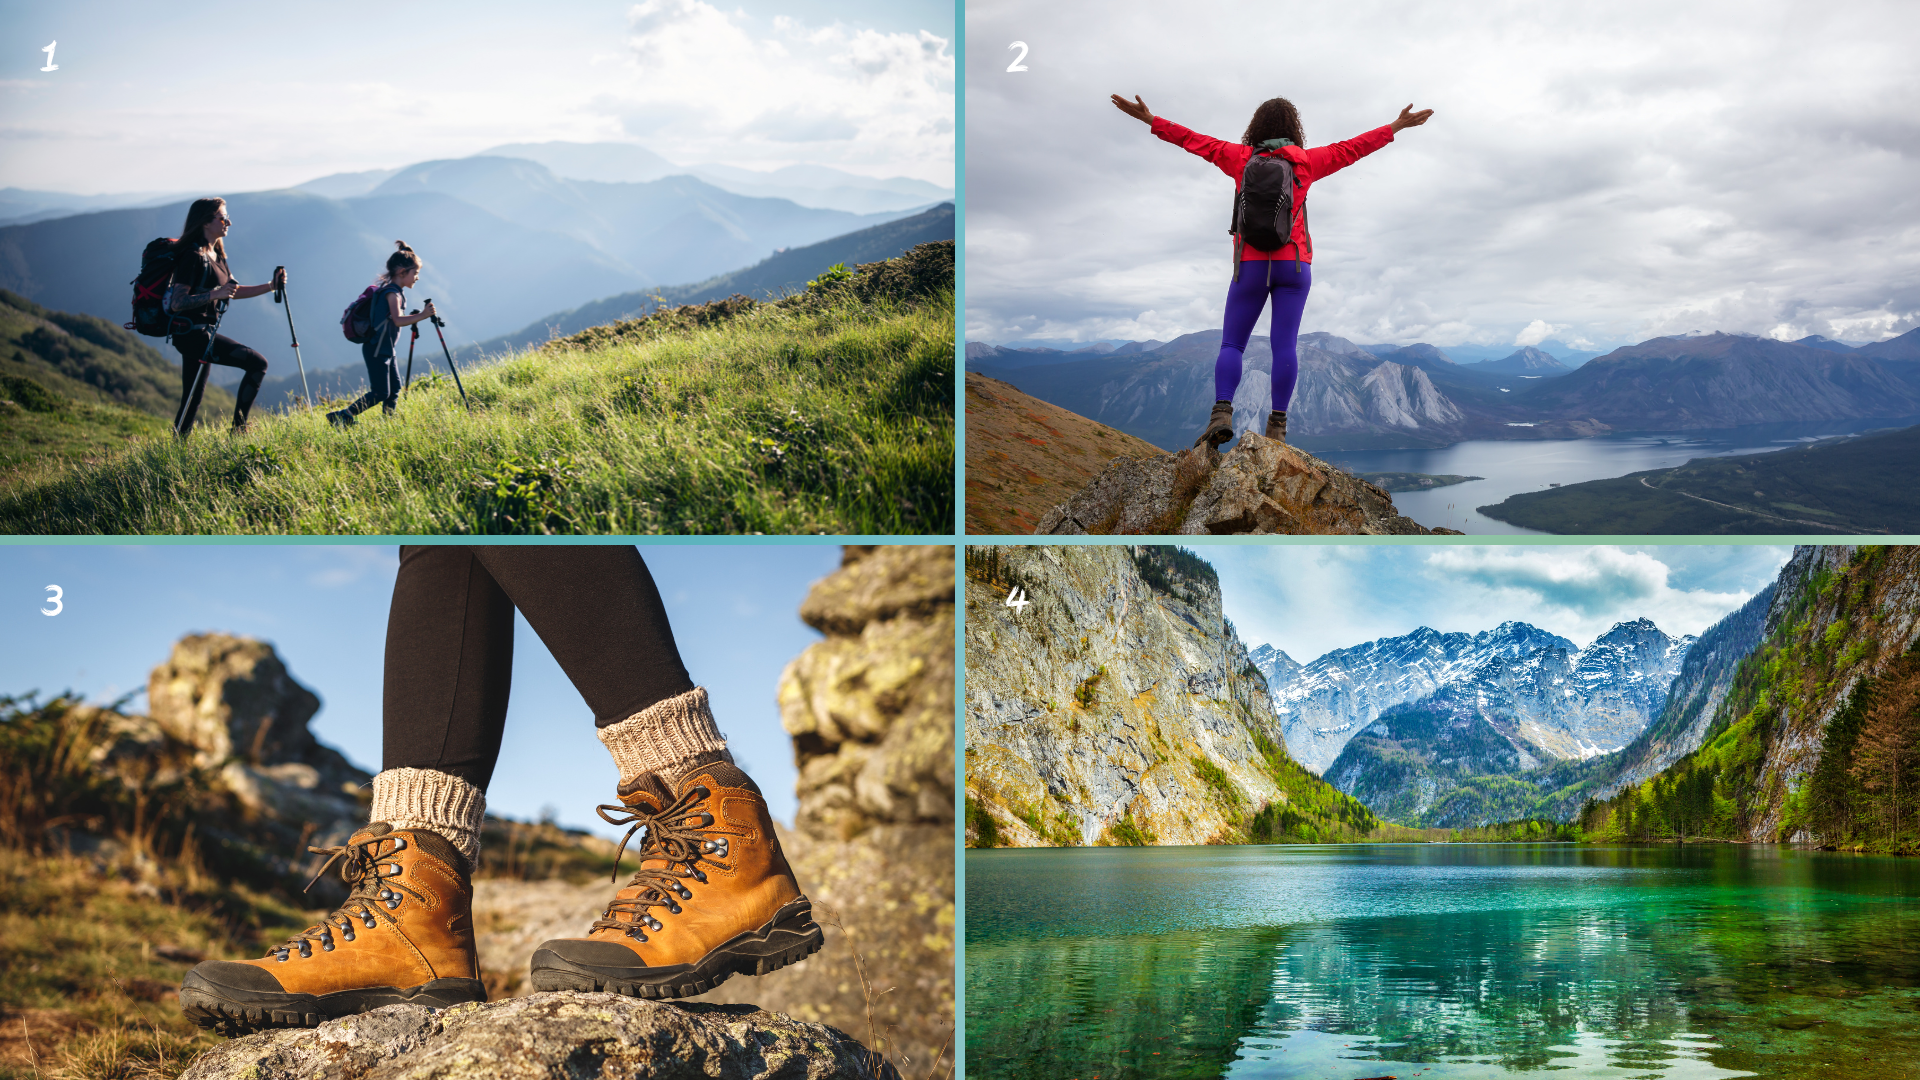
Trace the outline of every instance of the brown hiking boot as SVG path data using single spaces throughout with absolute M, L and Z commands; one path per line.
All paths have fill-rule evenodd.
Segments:
M 586 937 L 548 940 L 533 954 L 531 981 L 538 990 L 598 990 L 649 998 L 678 998 L 706 992 L 736 973 L 761 975 L 799 961 L 822 947 L 822 937 L 776 838 L 767 805 L 755 783 L 732 763 L 698 765 L 679 780 L 677 798 L 665 805 L 665 791 L 642 786 L 599 810 L 604 820 L 646 829 L 639 872 L 617 895 Z
M 313 1027 L 327 1020 L 396 1003 L 411 1002 L 437 1008 L 487 999 L 478 967 L 471 913 L 472 891 L 464 859 L 448 840 L 428 830 L 399 830 L 377 822 L 352 835 L 343 847 L 310 850 L 331 856 L 321 872 L 343 858 L 341 874 L 351 888 L 348 899 L 320 923 L 287 940 L 260 959 L 243 962 L 205 961 L 186 973 L 179 995 L 184 1014 L 196 1024 L 232 1036 L 272 1027 Z
M 1286 442 L 1287 412 L 1280 410 L 1275 410 L 1270 412 L 1265 432 L 1265 437 L 1284 443 Z
M 1195 440 L 1194 447 L 1198 448 L 1204 443 L 1217 447 L 1233 438 L 1232 423 L 1232 407 L 1230 401 L 1216 401 L 1212 408 L 1208 425 L 1200 437 Z

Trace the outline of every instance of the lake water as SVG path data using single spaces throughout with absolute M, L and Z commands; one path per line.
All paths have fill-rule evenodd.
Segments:
M 1539 534 L 1477 514 L 1476 507 L 1498 504 L 1510 495 L 1682 464 L 1694 458 L 1758 453 L 1801 445 L 1814 439 L 1912 423 L 1914 419 L 1895 421 L 1850 421 L 1827 424 L 1775 425 L 1691 433 L 1617 434 L 1587 439 L 1526 441 L 1474 440 L 1435 450 L 1311 451 L 1354 472 L 1405 472 L 1480 476 L 1486 479 L 1425 491 L 1393 494 L 1398 511 L 1426 526 L 1455 528 L 1470 534 Z
M 1457 844 L 1044 849 L 966 852 L 966 1056 L 968 1077 L 1061 1080 L 1195 1078 L 1463 1080 L 1539 1073 L 1545 1079 L 1695 1080 L 1748 1076 L 1854 1080 L 1913 1076 L 1920 1067 L 1920 860 L 1824 853 L 1774 846 L 1620 846 Z

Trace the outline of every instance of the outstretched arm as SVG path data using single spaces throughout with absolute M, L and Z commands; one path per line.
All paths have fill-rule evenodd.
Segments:
M 1133 102 L 1129 102 L 1118 94 L 1110 95 L 1115 106 L 1128 115 L 1150 125 L 1154 121 L 1154 116 L 1145 104 L 1143 100 L 1136 95 Z
M 1395 134 L 1404 129 L 1423 125 L 1433 114 L 1434 110 L 1426 109 L 1416 113 L 1412 112 L 1412 103 L 1402 109 L 1402 113 L 1389 125 Z

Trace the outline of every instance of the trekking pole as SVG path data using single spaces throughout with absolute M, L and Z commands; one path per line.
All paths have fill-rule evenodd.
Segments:
M 471 413 L 471 406 L 460 380 L 457 370 L 445 341 L 442 328 L 445 322 L 436 314 L 430 318 L 436 329 L 436 333 L 442 345 L 448 364 L 467 410 Z M 426 302 L 430 305 L 432 301 L 429 297 Z
M 409 327 L 411 334 L 405 381 L 403 385 L 403 391 L 410 386 L 414 347 L 420 335 L 416 322 Z M 411 314 L 418 315 L 420 309 L 415 309 Z
M 277 266 L 274 275 L 275 287 L 273 293 L 274 303 L 284 305 L 292 341 L 292 347 L 296 354 L 296 363 L 301 376 L 306 405 L 310 409 L 314 406 L 314 402 L 305 372 L 291 310 L 290 300 L 287 296 L 283 275 L 285 266 Z
M 192 386 L 183 400 L 176 416 L 174 430 L 177 437 L 185 438 L 187 434 L 185 427 L 189 409 L 197 400 L 203 392 L 210 367 L 210 355 L 213 343 L 211 338 L 199 361 L 200 369 L 196 374 Z

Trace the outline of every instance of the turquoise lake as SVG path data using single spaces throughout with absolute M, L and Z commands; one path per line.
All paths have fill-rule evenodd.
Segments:
M 1684 1080 L 1749 1076 L 1859 1080 L 1913 1076 L 1920 1067 L 1920 860 L 1741 845 L 1649 846 L 1414 844 L 1001 850 L 966 852 L 966 1076 L 1060 1080 L 1177 1077 L 1445 1080 L 1515 1076 Z

